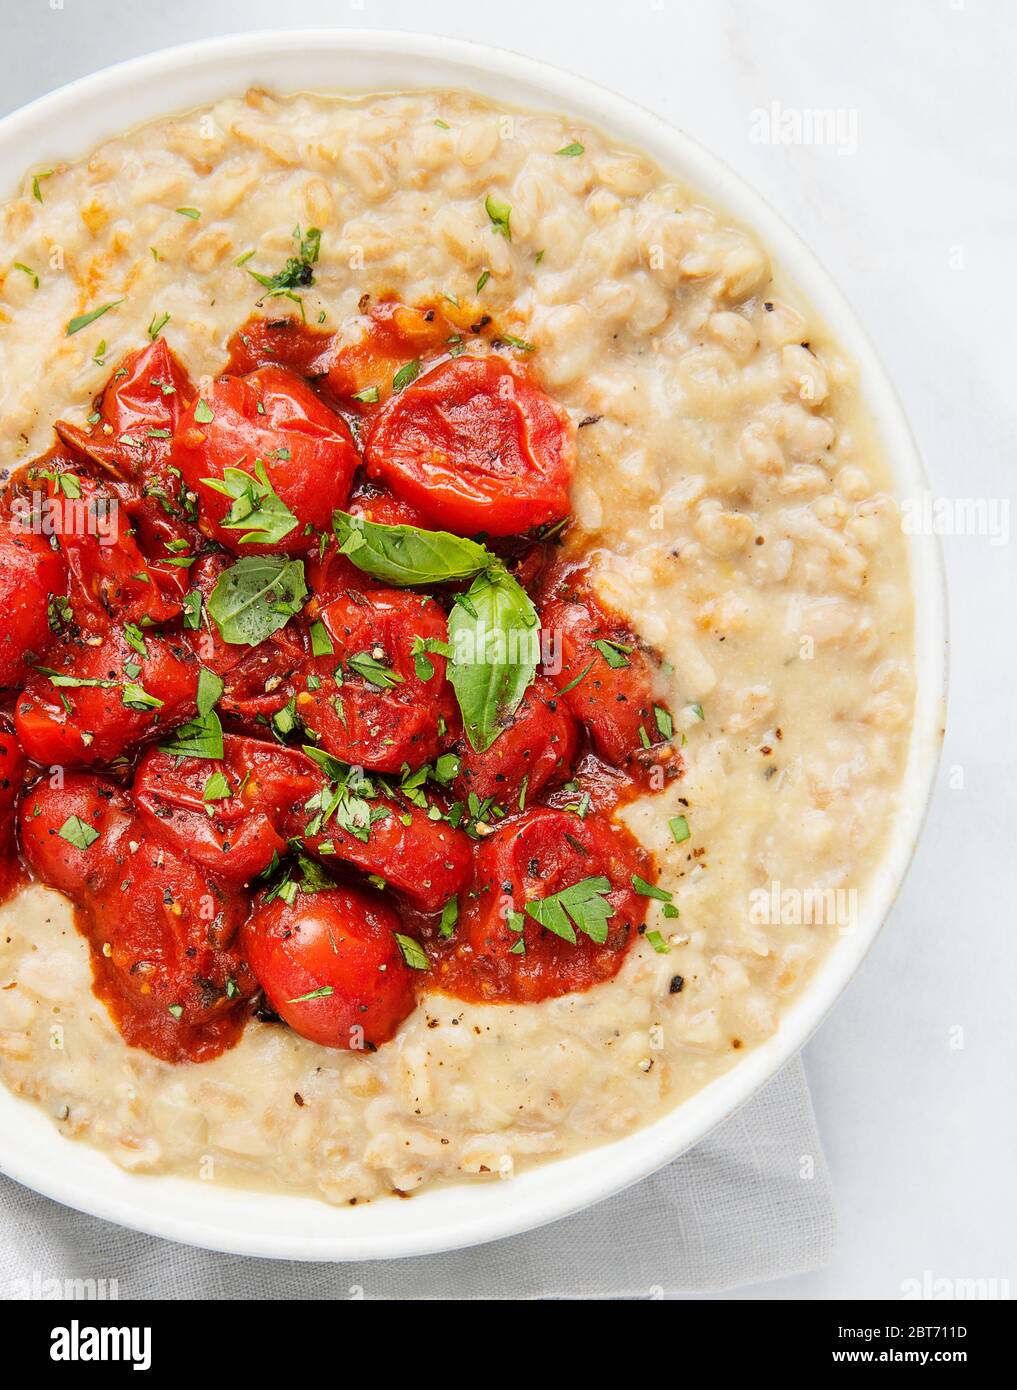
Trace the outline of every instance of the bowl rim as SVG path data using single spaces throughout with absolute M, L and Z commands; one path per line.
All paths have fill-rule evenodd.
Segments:
M 516 1235 L 574 1213 L 648 1176 L 700 1141 L 799 1052 L 853 976 L 888 915 L 912 858 L 932 795 L 945 717 L 948 651 L 944 569 L 937 537 L 911 534 L 907 541 L 915 608 L 915 713 L 899 805 L 884 854 L 866 884 L 864 909 L 856 930 L 832 946 L 810 982 L 782 1016 L 777 1032 L 717 1079 L 653 1123 L 608 1144 L 524 1171 L 510 1183 L 447 1185 L 416 1195 L 412 1202 L 379 1201 L 340 1209 L 314 1198 L 231 1188 L 183 1178 L 126 1173 L 91 1145 L 65 1140 L 41 1110 L 0 1085 L 0 1171 L 49 1198 L 123 1226 L 196 1246 L 245 1255 L 304 1260 L 365 1260 L 437 1253 Z M 362 29 L 278 29 L 228 35 L 160 50 L 100 70 L 45 95 L 0 120 L 0 195 L 45 158 L 76 159 L 107 137 L 151 120 L 174 115 L 263 80 L 280 91 L 360 92 L 455 86 L 517 108 L 565 111 L 646 152 L 753 231 L 857 366 L 860 391 L 901 495 L 928 492 L 922 460 L 894 388 L 847 301 L 805 243 L 743 178 L 674 125 L 597 83 L 525 56 L 488 45 L 416 33 Z M 392 72 L 392 81 L 330 82 L 326 73 L 353 60 Z M 288 81 L 289 75 L 319 73 L 325 81 Z M 425 70 L 418 81 L 409 70 L 413 63 Z M 54 140 L 75 147 L 53 151 Z

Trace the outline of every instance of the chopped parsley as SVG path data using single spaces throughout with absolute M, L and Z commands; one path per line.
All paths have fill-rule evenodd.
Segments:
M 94 841 L 99 838 L 99 832 L 76 815 L 71 815 L 63 824 L 56 833 L 61 838 L 74 847 L 82 851 L 87 850 Z
M 74 335 L 120 304 L 125 301 L 121 298 L 103 305 L 96 309 L 71 319 L 66 327 L 66 336 Z
M 485 200 L 485 208 L 492 224 L 492 232 L 504 236 L 507 240 L 511 241 L 510 219 L 512 210 L 510 205 L 491 194 Z

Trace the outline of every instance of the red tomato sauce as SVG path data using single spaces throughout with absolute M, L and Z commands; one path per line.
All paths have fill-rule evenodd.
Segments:
M 125 356 L 96 400 L 86 428 L 58 421 L 55 447 L 18 470 L 0 498 L 0 601 L 7 621 L 0 645 L 0 900 L 32 878 L 68 895 L 91 952 L 95 990 L 128 1043 L 169 1061 L 201 1062 L 235 1043 L 251 1013 L 275 1018 L 325 1046 L 377 1049 L 394 1035 L 422 989 L 485 1002 L 532 1002 L 590 988 L 613 977 L 644 926 L 654 863 L 612 815 L 619 805 L 682 774 L 656 654 L 596 598 L 581 550 L 566 538 L 576 427 L 540 385 L 539 356 L 472 304 L 363 299 L 354 329 L 341 337 L 287 318 L 251 318 L 231 339 L 225 372 L 200 392 L 163 338 Z M 541 661 L 522 687 L 465 726 L 459 704 L 472 696 L 453 640 L 477 567 L 454 578 L 392 578 L 376 556 L 436 530 L 489 546 L 488 565 L 542 627 Z M 366 524 L 341 550 L 331 526 L 335 509 Z M 459 542 L 425 537 L 425 557 Z

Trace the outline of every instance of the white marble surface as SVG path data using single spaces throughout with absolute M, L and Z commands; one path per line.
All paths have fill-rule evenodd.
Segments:
M 818 5 L 802 0 L 704 4 L 701 0 L 427 0 L 301 0 L 299 7 L 266 0 L 3 0 L 1 111 L 110 62 L 177 42 L 231 31 L 287 25 L 415 29 L 485 41 L 532 54 L 612 86 L 684 127 L 754 184 L 810 242 L 856 306 L 902 395 L 937 493 L 950 497 L 1003 498 L 1015 494 L 1017 243 L 1017 9 L 1003 0 L 846 0 Z M 1017 575 L 1014 546 L 969 536 L 945 541 L 953 630 L 952 712 L 939 785 L 925 837 L 887 929 L 828 1022 L 806 1050 L 806 1062 L 838 1192 L 843 1230 L 839 1255 L 826 1271 L 740 1291 L 747 1298 L 899 1297 L 908 1278 L 1007 1278 L 1017 1294 L 1017 1206 L 1014 1202 L 1016 1029 L 1011 1025 L 1015 984 L 1017 773 L 1015 754 Z M 751 112 L 777 101 L 782 108 L 834 108 L 857 122 L 857 149 L 752 142 Z

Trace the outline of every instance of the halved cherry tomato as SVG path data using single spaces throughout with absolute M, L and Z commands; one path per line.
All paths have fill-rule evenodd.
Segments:
M 482 841 L 477 854 L 474 886 L 463 907 L 458 930 L 459 948 L 440 965 L 439 984 L 462 997 L 502 1002 L 531 1002 L 586 989 L 615 975 L 645 918 L 645 902 L 632 888 L 632 875 L 649 873 L 646 857 L 625 830 L 593 812 L 582 819 L 568 812 L 539 807 L 514 820 L 505 822 Z M 526 904 L 545 899 L 583 881 L 603 877 L 610 883 L 604 896 L 611 909 L 606 939 L 601 945 L 576 928 L 574 945 L 540 925 L 525 912 Z
M 307 850 L 326 865 L 337 860 L 351 863 L 366 873 L 378 875 L 423 912 L 435 912 L 467 886 L 473 871 L 473 846 L 467 834 L 443 821 L 433 821 L 423 809 L 414 805 L 396 805 L 383 799 L 369 802 L 372 811 L 386 813 L 371 823 L 366 839 L 343 829 L 335 818 L 328 819 L 313 836 L 305 832 L 311 817 L 304 810 L 290 818 L 290 834 L 302 836 Z
M 460 750 L 460 770 L 454 784 L 458 795 L 465 797 L 472 791 L 483 800 L 491 796 L 504 809 L 515 809 L 525 786 L 524 805 L 548 785 L 568 779 L 579 744 L 579 727 L 572 713 L 558 695 L 555 687 L 543 677 L 536 677 L 511 721 L 484 753 L 478 753 L 464 740 Z
M 283 855 L 287 849 L 284 823 L 296 804 L 302 804 L 317 791 L 322 780 L 315 765 L 299 750 L 268 744 L 255 739 L 228 734 L 224 736 L 224 759 L 180 758 L 153 747 L 140 761 L 131 792 L 143 822 L 182 854 L 233 884 L 247 883 L 269 865 L 274 855 Z
M 366 441 L 365 456 L 370 476 L 383 479 L 398 496 L 418 507 L 434 526 L 466 534 L 510 535 L 561 519 L 569 510 L 569 485 L 575 462 L 574 428 L 566 414 L 520 368 L 498 355 L 480 357 L 460 356 L 443 363 L 394 396 L 378 413 Z
M 307 530 L 330 531 L 333 510 L 345 502 L 359 459 L 344 419 L 322 402 L 299 377 L 281 367 L 263 367 L 246 377 L 220 377 L 183 417 L 176 430 L 172 458 L 200 503 L 200 527 L 209 535 L 236 553 L 305 553 L 316 540 Z M 222 484 L 227 469 L 243 471 L 251 480 L 252 496 L 259 497 L 256 475 L 260 466 L 276 499 L 261 499 L 249 522 L 226 524 L 237 503 L 207 484 L 207 478 Z M 278 537 L 269 542 L 244 542 L 244 535 L 259 530 L 259 520 L 281 502 L 294 518 L 287 531 L 284 517 Z
M 541 625 L 547 635 L 547 647 L 560 649 L 560 667 L 550 676 L 570 710 L 589 728 L 596 751 L 609 762 L 632 772 L 644 772 L 652 766 L 659 766 L 667 777 L 678 775 L 683 765 L 675 747 L 666 740 L 658 724 L 657 708 L 666 718 L 666 706 L 654 693 L 655 673 L 649 659 L 625 621 L 604 609 L 592 594 L 581 572 L 574 572 L 540 607 Z
M 66 564 L 62 554 L 54 550 L 46 538 L 23 528 L 17 516 L 1 516 L 0 521 L 0 612 L 3 616 L 0 632 L 0 687 L 17 687 L 23 683 L 33 663 L 40 660 L 54 638 L 49 619 L 49 598 L 65 595 L 67 586 Z
M 322 747 L 344 761 L 379 771 L 396 771 L 406 762 L 414 768 L 433 758 L 439 750 L 443 720 L 446 727 L 455 701 L 446 677 L 446 658 L 436 652 L 427 657 L 432 673 L 425 680 L 418 675 L 413 652 L 414 638 L 447 643 L 447 622 L 444 612 L 432 599 L 402 591 L 378 588 L 354 594 L 344 593 L 320 610 L 320 617 L 333 648 L 333 654 L 312 659 L 308 667 L 320 684 L 311 683 L 297 698 L 297 710 L 307 727 L 318 733 Z
M 106 764 L 156 734 L 164 733 L 193 716 L 199 666 L 188 648 L 143 629 L 143 653 L 130 643 L 123 627 L 112 627 L 98 645 L 63 643 L 47 654 L 53 671 L 34 671 L 15 703 L 15 727 L 28 757 L 46 765 L 95 766 Z
M 350 889 L 337 887 L 309 893 L 299 892 L 292 905 L 279 898 L 258 903 L 242 932 L 243 951 L 273 1010 L 300 1035 L 322 1045 L 336 1048 L 374 1050 L 393 1036 L 399 1024 L 414 1008 L 414 982 L 394 935 L 400 928 L 399 916 L 376 897 Z

